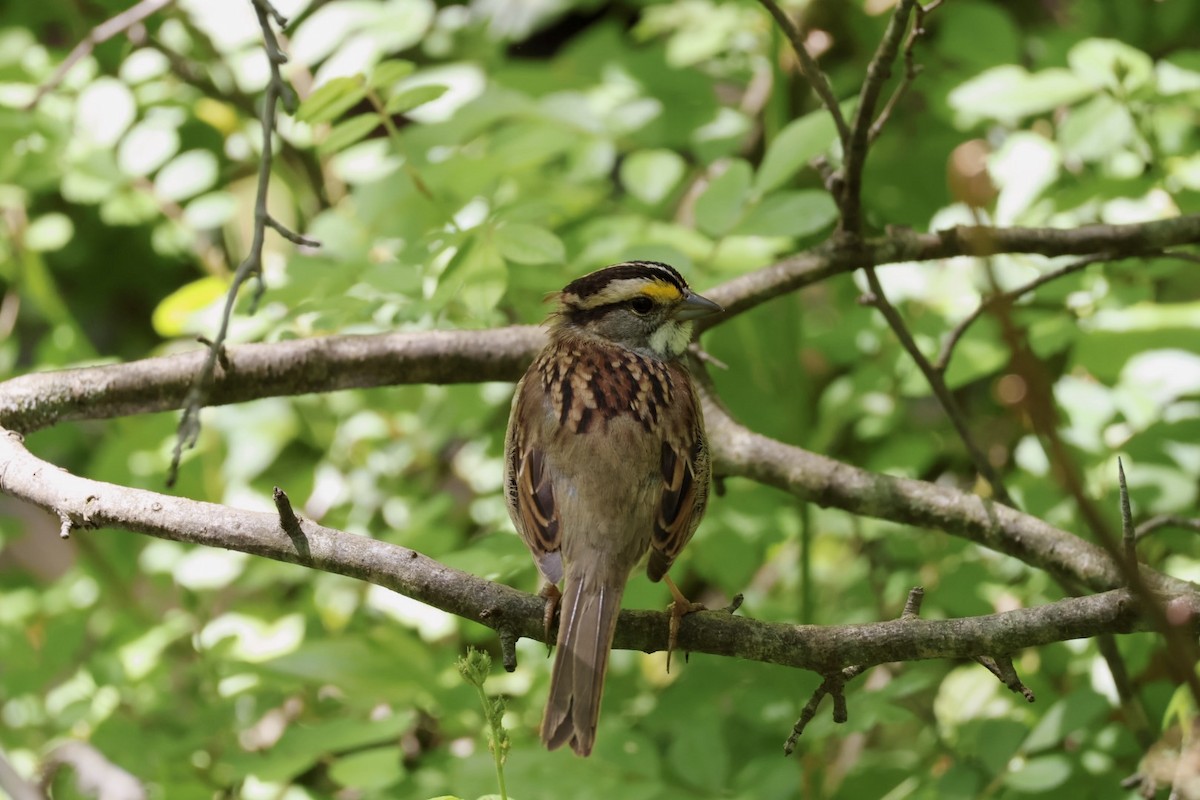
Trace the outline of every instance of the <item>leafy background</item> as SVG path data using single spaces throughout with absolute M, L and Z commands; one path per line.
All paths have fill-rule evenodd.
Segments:
M 389 0 L 288 1 L 287 75 L 305 102 L 281 119 L 270 211 L 323 246 L 305 250 L 268 236 L 264 295 L 254 316 L 245 292 L 231 339 L 268 341 L 341 332 L 475 328 L 542 319 L 542 296 L 585 271 L 630 257 L 670 261 L 701 289 L 821 241 L 837 214 L 809 160 L 838 157 L 832 126 L 797 73 L 786 42 L 755 3 L 694 0 L 631 3 Z M 109 531 L 56 540 L 56 523 L 0 497 L 0 745 L 26 774 L 61 737 L 83 737 L 167 798 L 476 797 L 496 790 L 478 699 L 454 666 L 467 644 L 496 651 L 493 633 L 375 587 L 274 562 Z M 250 2 L 185 0 L 83 58 L 31 112 L 23 108 L 70 48 L 125 2 L 9 2 L 0 17 L 0 376 L 186 350 L 216 328 L 221 297 L 248 245 L 260 144 L 256 104 L 268 75 Z M 846 725 L 820 714 L 789 759 L 780 745 L 819 678 L 782 668 L 699 657 L 666 675 L 661 655 L 614 652 L 597 751 L 588 761 L 540 750 L 536 736 L 550 665 L 540 644 L 520 642 L 518 671 L 493 675 L 486 689 L 508 696 L 508 788 L 514 798 L 1014 797 L 1073 793 L 1115 798 L 1142 754 L 1094 642 L 1070 642 L 1020 654 L 1016 666 L 1039 699 L 1029 706 L 975 664 L 934 662 L 877 668 L 851 688 Z M 947 186 L 948 158 L 965 141 L 984 148 L 997 194 L 981 214 L 996 225 L 1059 225 L 1141 221 L 1199 211 L 1200 5 L 1187 3 L 953 1 L 934 11 L 913 54 L 923 69 L 869 159 L 863 199 L 869 225 L 933 229 L 973 220 Z M 271 486 L 284 486 L 305 515 L 335 527 L 396 542 L 488 578 L 534 590 L 537 576 L 503 509 L 500 460 L 509 384 L 341 392 L 207 409 L 199 445 L 186 456 L 175 491 L 244 508 L 270 509 Z M 1096 265 L 1049 285 L 1015 310 L 1052 377 L 1064 440 L 1110 523 L 1118 526 L 1115 457 L 1125 455 L 1135 514 L 1196 513 L 1200 452 L 1200 274 L 1191 262 L 1155 259 Z M 926 586 L 925 617 L 958 617 L 1047 602 L 1062 595 L 1049 576 L 951 537 L 816 507 L 748 481 L 730 480 L 675 570 L 685 590 L 715 606 L 744 591 L 748 615 L 824 625 L 895 617 L 910 586 Z M 753 429 L 871 470 L 972 487 L 974 469 L 923 381 L 876 312 L 856 303 L 866 284 L 844 275 L 737 317 L 705 337 L 721 396 Z M 960 344 L 947 377 L 1020 507 L 1070 531 L 1084 527 L 1013 400 L 1009 351 L 995 322 L 983 318 Z M 161 490 L 174 440 L 174 414 L 52 428 L 29 437 L 33 451 L 73 472 Z M 987 274 L 973 258 L 883 268 L 881 278 L 926 351 L 990 289 Z M 853 98 L 891 9 L 887 0 L 795 3 L 839 98 Z M 1118 642 L 1155 732 L 1172 697 L 1157 639 L 1141 634 Z M 1165 529 L 1141 546 L 1145 560 L 1179 577 L 1200 576 L 1200 549 L 1190 535 Z M 1000 287 L 1022 284 L 1057 263 L 1035 256 L 994 256 L 990 266 Z M 635 576 L 626 606 L 664 607 L 666 591 Z

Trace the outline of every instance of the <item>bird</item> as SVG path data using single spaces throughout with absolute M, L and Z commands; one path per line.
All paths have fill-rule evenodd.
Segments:
M 711 465 L 701 406 L 684 358 L 693 336 L 693 320 L 724 311 L 720 305 L 692 291 L 680 273 L 666 263 L 630 260 L 586 274 L 548 297 L 558 302 L 548 321 L 548 342 L 516 386 L 505 440 L 504 483 L 508 512 L 544 580 L 546 638 L 548 642 L 556 606 L 560 612 L 550 689 L 541 727 L 541 740 L 551 751 L 567 743 L 581 757 L 593 750 L 608 659 L 622 597 L 629 575 L 645 558 L 647 578 L 656 582 L 664 578 L 673 596 L 669 652 L 673 646 L 680 616 L 703 607 L 689 602 L 666 574 L 699 525 L 707 504 Z

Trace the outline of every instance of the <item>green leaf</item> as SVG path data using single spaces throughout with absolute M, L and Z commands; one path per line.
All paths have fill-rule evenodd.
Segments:
M 366 113 L 351 118 L 338 124 L 330 131 L 328 136 L 318 146 L 317 151 L 323 155 L 337 152 L 359 141 L 381 124 L 378 116 L 372 113 Z
M 1134 137 L 1135 127 L 1129 110 L 1110 96 L 1102 93 L 1085 103 L 1072 109 L 1059 129 L 1059 140 L 1065 155 L 1087 162 L 1105 159 L 1124 148 Z
M 329 770 L 330 778 L 343 786 L 365 790 L 381 790 L 398 782 L 406 775 L 401 759 L 403 752 L 398 746 L 390 745 L 371 749 L 341 758 L 332 764 Z
M 828 111 L 820 110 L 806 115 L 788 124 L 769 143 L 755 179 L 754 190 L 760 194 L 765 194 L 783 184 L 812 159 L 828 150 L 836 140 L 836 127 Z
M 955 389 L 998 371 L 1009 361 L 1010 354 L 997 335 L 988 330 L 986 335 L 977 335 L 973 327 L 957 345 L 945 375 L 945 381 L 948 387 Z
M 1094 38 L 1085 40 L 1074 46 L 1068 54 L 1067 59 L 1072 71 L 1082 80 L 1094 88 L 1133 91 L 1145 85 L 1153 78 L 1154 72 L 1153 62 L 1149 55 L 1125 43 L 1111 39 Z
M 218 178 L 218 164 L 216 156 L 208 150 L 195 149 L 180 154 L 159 171 L 154 181 L 155 193 L 160 199 L 176 202 L 196 195 L 211 188 Z
M 389 115 L 396 115 L 405 113 L 419 106 L 437 99 L 448 91 L 448 86 L 440 84 L 425 84 L 404 89 L 389 99 L 385 107 L 386 111 Z
M 678 183 L 686 171 L 686 161 L 674 151 L 661 149 L 639 151 L 631 154 L 621 163 L 619 177 L 626 191 L 646 204 L 653 205 L 665 199 Z
M 1021 746 L 1022 751 L 1030 753 L 1057 747 L 1065 737 L 1076 731 L 1087 729 L 1096 719 L 1108 711 L 1108 702 L 1089 689 L 1078 689 L 1070 695 L 1055 703 L 1045 713 Z
M 496 227 L 493 241 L 501 256 L 508 261 L 524 264 L 539 264 L 560 263 L 565 260 L 565 248 L 561 240 L 551 232 L 541 227 L 523 223 L 507 223 Z
M 820 231 L 832 223 L 837 217 L 837 208 L 829 194 L 820 190 L 803 190 L 797 191 L 780 192 L 769 196 L 751 208 L 732 232 L 739 235 L 758 236 L 802 236 Z
M 703 195 L 698 199 L 695 209 L 696 222 L 701 231 L 712 236 L 722 236 L 729 232 L 738 222 L 749 196 L 752 174 L 752 169 L 745 160 L 735 159 L 730 161 L 725 171 L 710 183 Z
M 301 102 L 295 116 L 297 120 L 314 124 L 332 121 L 363 100 L 367 92 L 362 74 L 354 76 L 335 78 L 322 85 Z
M 228 289 L 228 280 L 214 276 L 209 276 L 184 285 L 163 299 L 155 309 L 152 315 L 152 324 L 157 334 L 165 338 L 174 338 L 190 331 L 189 324 L 195 314 L 205 309 L 220 298 L 224 296 Z
M 32 222 L 25 231 L 24 244 L 31 250 L 43 252 L 58 250 L 67 244 L 73 235 L 74 229 L 71 219 L 64 214 L 57 212 L 52 212 L 39 217 Z
M 1014 791 L 1026 793 L 1044 793 L 1059 787 L 1069 779 L 1073 770 L 1072 763 L 1066 756 L 1055 754 L 1030 759 L 1017 769 L 1008 773 L 1004 780 L 1005 785 Z
M 382 62 L 375 67 L 371 74 L 368 85 L 370 89 L 388 89 L 397 81 L 413 73 L 416 65 L 410 61 L 402 59 L 394 59 Z
M 1163 728 L 1166 729 L 1178 724 L 1184 730 L 1191 730 L 1192 721 L 1196 715 L 1196 704 L 1189 688 L 1184 684 L 1175 689 L 1163 715 Z
M 1093 88 L 1071 71 L 1056 68 L 1044 70 L 1031 74 L 1022 67 L 1015 65 L 1003 65 L 988 70 L 955 88 L 947 98 L 949 104 L 959 115 L 961 124 L 970 125 L 983 120 L 995 120 L 1012 125 L 1027 116 L 1048 112 L 1062 105 L 1071 104 L 1092 94 Z

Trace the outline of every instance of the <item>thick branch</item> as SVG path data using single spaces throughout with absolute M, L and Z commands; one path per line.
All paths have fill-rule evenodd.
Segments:
M 80 527 L 117 527 L 166 539 L 234 550 L 348 576 L 380 585 L 448 612 L 518 636 L 544 641 L 542 599 L 448 567 L 407 548 L 301 521 L 302 539 L 282 531 L 277 515 L 237 509 L 79 478 L 31 455 L 15 433 L 0 431 L 0 491 L 75 519 Z M 876 623 L 821 627 L 762 622 L 718 611 L 689 614 L 682 623 L 678 646 L 692 652 L 743 658 L 828 673 L 851 664 L 868 666 L 891 661 L 970 657 L 978 654 L 1014 652 L 1026 647 L 1114 632 L 1125 633 L 1144 629 L 1137 606 L 1125 589 L 1081 598 L 1071 598 L 1035 608 L 962 619 L 930 621 L 913 618 Z M 653 652 L 667 647 L 668 615 L 662 612 L 623 611 L 620 619 L 614 647 Z M 1189 590 L 1177 600 L 1195 608 L 1197 600 Z
M 531 326 L 518 326 L 487 331 L 438 331 L 357 336 L 337 336 L 225 347 L 228 366 L 215 375 L 209 403 L 221 405 L 261 398 L 410 383 L 449 383 L 516 380 L 545 340 L 541 329 Z M 209 354 L 207 348 L 189 353 L 148 359 L 125 364 L 25 375 L 0 384 L 0 425 L 26 433 L 67 420 L 98 419 L 174 410 L 183 406 L 193 378 Z
M 830 277 L 869 265 L 932 260 L 960 256 L 982 256 L 1003 253 L 1029 253 L 1047 256 L 1084 255 L 1106 252 L 1115 257 L 1153 252 L 1177 245 L 1200 243 L 1200 214 L 1126 225 L 1091 225 L 1068 229 L 1050 228 L 999 228 L 983 226 L 960 226 L 930 233 L 920 233 L 905 229 L 890 230 L 887 236 L 868 239 L 853 247 L 830 243 L 795 255 L 770 266 L 733 279 L 703 293 L 726 308 L 726 313 L 699 323 L 701 329 L 723 323 L 732 317 L 775 297 Z
M 705 417 L 716 468 L 720 474 L 743 476 L 777 487 L 824 507 L 836 507 L 852 513 L 946 531 L 1100 592 L 1125 585 L 1121 570 L 1102 548 L 1007 506 L 942 485 L 872 473 L 757 434 L 739 424 L 716 401 L 702 381 Z M 1146 579 L 1158 591 L 1171 593 L 1188 591 L 1189 584 L 1145 569 Z

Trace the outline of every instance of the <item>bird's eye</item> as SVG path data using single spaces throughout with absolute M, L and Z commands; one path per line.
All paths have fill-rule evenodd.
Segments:
M 643 296 L 634 297 L 630 302 L 630 307 L 636 314 L 643 315 L 649 313 L 652 309 L 654 304 L 650 298 Z

